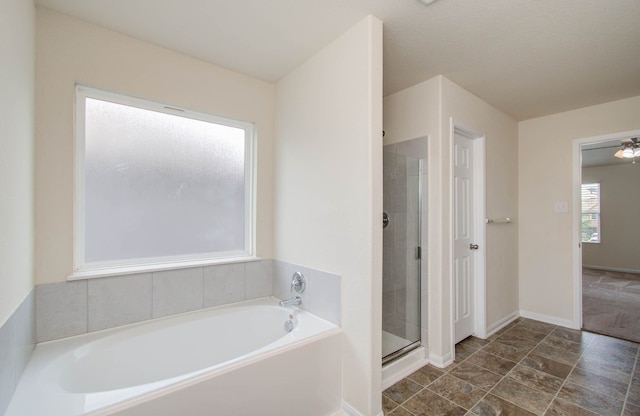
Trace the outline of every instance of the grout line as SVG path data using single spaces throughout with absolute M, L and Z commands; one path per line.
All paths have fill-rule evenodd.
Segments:
M 402 405 L 424 390 L 426 390 L 446 400 L 453 405 L 464 409 L 465 408 L 444 396 L 428 388 L 444 375 L 449 375 L 468 384 L 486 393 L 469 409 L 465 409 L 469 413 L 473 414 L 472 409 L 494 391 L 495 387 L 506 378 L 510 378 L 513 382 L 520 383 L 509 376 L 519 364 L 520 366 L 524 360 L 532 354 L 535 349 L 550 337 L 581 345 L 581 350 L 575 363 L 571 366 L 571 370 L 563 380 L 561 385 L 556 392 L 547 406 L 541 414 L 545 414 L 558 397 L 559 393 L 565 385 L 586 351 L 593 345 L 597 338 L 595 337 L 584 343 L 579 343 L 572 340 L 553 335 L 553 332 L 560 326 L 554 325 L 553 329 L 537 342 L 533 348 L 521 359 L 504 375 L 495 372 L 481 366 L 475 366 L 502 377 L 492 388 L 486 390 L 456 376 L 451 374 L 451 370 L 447 371 L 442 370 L 444 374 L 424 386 L 418 391 L 396 406 L 393 410 L 399 407 L 410 413 L 412 413 Z M 484 350 L 488 346 L 497 341 L 511 329 L 517 327 L 521 323 L 517 323 L 507 330 L 504 331 L 493 340 L 477 348 L 472 348 L 473 352 L 464 359 L 457 363 L 454 369 L 466 362 L 480 351 L 500 359 L 513 362 Z M 640 363 L 640 348 L 636 353 L 634 368 L 631 374 L 632 379 L 637 370 L 636 366 Z M 628 383 L 626 395 L 623 404 L 622 413 L 624 411 L 631 386 L 631 382 Z M 501 399 L 520 408 L 525 408 L 515 403 L 500 396 L 496 396 Z M 568 403 L 585 410 L 592 411 L 570 401 Z M 557 362 L 569 366 L 569 364 L 546 357 L 542 357 Z M 542 393 L 549 394 L 533 387 L 525 386 Z M 527 338 L 515 336 L 513 337 L 525 339 Z M 550 346 L 550 348 L 558 349 L 557 347 Z M 615 398 L 608 395 L 604 395 L 613 399 Z M 533 369 L 537 371 L 541 371 L 534 368 Z M 469 365 L 476 365 L 469 363 Z
M 432 381 L 421 387 L 423 388 L 402 402 L 396 407 L 401 407 L 405 410 L 413 415 L 413 413 L 406 409 L 403 405 L 408 401 L 424 390 L 426 390 L 447 401 L 453 405 L 457 407 L 462 408 L 466 413 L 471 412 L 471 409 L 466 409 L 462 406 L 456 403 L 444 396 L 428 388 L 428 387 L 434 383 L 438 380 L 447 375 L 451 376 L 467 383 L 471 384 L 454 376 L 450 374 L 450 371 L 443 371 L 443 374 L 438 377 Z M 482 348 L 483 348 L 484 346 L 479 349 L 476 349 L 474 352 L 464 359 L 460 361 L 457 365 L 461 364 L 467 360 Z M 474 407 L 482 398 L 477 402 L 471 407 Z M 485 394 L 483 398 L 487 395 Z
M 517 366 L 521 364 L 539 345 L 543 343 L 544 340 L 548 338 L 551 334 L 559 326 L 554 326 L 553 330 L 548 333 L 542 338 L 538 342 L 524 357 L 517 362 L 489 392 L 493 391 L 497 385 L 509 376 Z M 533 413 L 535 413 L 505 398 L 500 396 L 496 396 L 503 400 L 516 406 L 517 407 Z M 540 415 L 544 415 L 555 398 L 554 396 L 545 409 Z M 524 385 L 513 379 L 509 377 L 513 382 L 520 384 L 526 387 L 532 388 L 533 390 L 540 391 L 536 389 L 529 386 Z M 529 332 L 535 332 L 534 330 Z M 515 338 L 521 338 L 520 336 Z
M 548 332 L 521 360 L 517 362 L 515 366 L 504 375 L 498 383 L 498 384 L 503 380 L 508 377 L 511 372 L 519 365 L 541 344 L 548 338 L 551 337 L 562 339 L 563 338 L 556 337 L 551 334 L 560 326 L 555 325 L 552 331 Z M 572 369 L 564 380 L 562 384 L 549 403 L 542 414 L 545 414 L 549 409 L 552 403 L 554 402 L 562 388 L 578 363 L 584 352 L 581 352 L 576 363 L 572 367 Z M 499 396 L 496 396 L 509 403 L 513 404 L 520 408 L 524 408 L 516 403 Z M 546 357 L 542 357 L 550 360 L 558 362 L 562 364 L 569 365 Z M 546 393 L 535 388 L 524 385 L 542 393 Z M 592 339 L 585 347 L 585 350 L 593 341 Z M 489 353 L 490 354 L 496 357 L 504 359 L 505 358 Z M 511 380 L 519 384 L 523 384 L 511 378 Z M 495 389 L 495 385 L 494 387 L 490 389 L 489 393 Z M 493 341 L 498 341 L 500 337 L 499 337 Z M 573 341 L 567 339 L 566 341 L 573 342 Z M 515 336 L 517 338 L 524 338 Z M 555 348 L 554 346 L 549 348 Z M 537 332 L 535 331 L 529 331 L 532 332 Z M 539 371 L 541 370 L 533 369 Z M 577 406 L 574 402 L 573 404 Z
M 85 287 L 86 303 L 85 307 L 86 307 L 86 317 L 85 325 L 86 325 L 84 333 L 89 333 L 90 324 L 89 321 L 90 316 L 89 309 L 90 311 L 89 292 L 89 288 L 90 280 L 92 279 L 87 279 Z
M 559 393 L 565 385 L 571 375 L 577 367 L 578 364 L 586 352 L 596 340 L 595 336 L 591 341 L 588 342 L 575 364 L 573 365 L 571 370 L 556 393 L 553 400 L 547 408 L 546 411 L 548 411 L 549 407 L 556 399 Z M 593 413 L 598 413 L 594 411 L 586 408 L 575 402 L 567 401 L 571 404 L 581 409 L 583 409 Z M 612 396 L 596 390 L 596 394 L 597 393 L 614 400 L 620 400 Z M 621 415 L 624 410 L 624 406 L 626 402 L 626 395 L 624 400 L 623 398 L 623 406 L 621 410 Z M 596 335 L 605 337 L 614 338 L 609 336 L 597 334 Z M 627 388 L 627 394 L 631 384 L 631 380 Z M 640 351 L 636 353 L 636 363 L 637 361 L 637 357 Z M 582 387 L 591 390 L 590 388 L 584 386 L 580 386 Z M 608 378 L 603 376 L 602 376 L 604 378 Z M 635 366 L 634 369 L 635 372 Z
M 474 407 L 490 394 L 501 381 L 505 379 L 510 372 L 529 354 L 527 353 L 520 361 L 515 364 L 513 368 L 503 375 L 495 372 L 491 370 L 485 368 L 474 364 L 469 364 L 482 369 L 488 371 L 501 377 L 499 381 L 495 385 L 488 389 L 487 388 L 485 393 L 474 405 L 471 409 L 467 409 L 470 413 Z M 492 341 L 484 345 L 459 363 L 459 365 L 463 363 L 469 359 L 477 353 L 477 352 L 482 351 L 488 354 L 493 356 L 504 360 L 514 362 L 498 356 L 486 351 L 483 351 L 485 347 L 493 343 L 498 341 L 501 336 L 505 334 L 511 329 L 516 327 L 521 323 L 519 322 L 513 325 L 509 328 L 505 330 L 501 333 Z M 520 408 L 526 410 L 522 407 L 499 396 L 495 396 Z M 452 376 L 467 383 L 473 385 L 471 386 L 478 387 L 471 383 L 465 380 L 461 379 L 452 374 Z M 479 387 L 478 388 L 483 391 L 485 390 Z
M 398 404 L 399 405 L 395 407 L 399 407 L 401 406 L 409 400 L 411 399 L 419 393 L 424 390 L 428 388 L 426 387 L 431 384 L 437 380 L 438 379 L 442 377 L 442 375 L 437 378 L 431 382 L 424 386 L 412 380 L 408 376 L 400 380 L 394 384 L 394 385 L 404 380 L 406 380 L 410 381 L 415 384 L 419 385 L 422 388 L 416 392 L 403 401 L 399 403 L 387 396 L 387 398 Z
M 571 370 L 563 380 L 561 385 L 553 396 L 552 400 L 549 403 L 545 409 L 544 413 L 542 414 L 546 414 L 549 410 L 552 404 L 554 403 L 558 396 L 560 392 L 573 372 L 581 358 L 584 353 L 584 351 L 582 351 L 579 356 L 578 358 L 572 367 Z M 589 344 L 594 341 L 592 339 L 589 343 Z M 585 351 L 588 346 L 589 345 L 585 346 Z M 584 409 L 587 410 L 589 409 Z
M 511 329 L 519 325 L 519 322 L 512 325 L 509 329 L 505 329 L 501 334 L 496 333 L 497 337 L 495 339 L 484 345 L 459 363 L 458 365 L 462 364 L 476 354 L 477 352 L 482 351 L 488 354 L 498 358 L 504 359 L 488 352 L 487 351 L 483 351 L 485 347 L 495 342 L 503 335 Z M 486 390 L 485 394 L 476 402 L 472 408 L 486 398 L 495 387 L 495 385 L 490 388 Z M 500 380 L 495 384 L 497 385 L 502 381 L 506 375 L 499 374 L 492 371 L 483 367 L 477 366 L 473 364 L 469 364 L 483 369 L 492 373 L 501 376 Z M 465 380 L 461 379 L 452 374 L 452 376 L 467 383 L 473 385 L 471 386 L 478 387 Z M 467 410 L 471 413 L 472 409 Z M 479 389 L 484 390 L 485 389 Z
M 627 406 L 627 402 L 631 388 L 633 384 L 633 379 L 636 373 L 637 369 L 638 362 L 638 358 L 640 354 L 640 348 L 639 348 L 636 354 L 636 358 L 634 362 L 634 368 L 631 374 L 631 378 L 628 384 L 627 389 L 623 403 L 622 414 L 624 415 L 625 410 Z

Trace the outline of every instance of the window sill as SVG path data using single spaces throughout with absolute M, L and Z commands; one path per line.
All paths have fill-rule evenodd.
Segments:
M 178 262 L 150 264 L 133 266 L 114 267 L 98 269 L 76 271 L 67 277 L 67 281 L 82 280 L 96 278 L 116 276 L 161 271 L 217 265 L 239 263 L 258 261 L 262 259 L 260 257 L 250 256 L 242 257 L 209 259 Z

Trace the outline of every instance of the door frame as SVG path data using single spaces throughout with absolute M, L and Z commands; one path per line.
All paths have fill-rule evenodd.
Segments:
M 574 329 L 582 329 L 582 258 L 581 235 L 581 194 L 582 172 L 582 145 L 640 136 L 640 129 L 632 130 L 574 139 L 572 144 L 573 162 L 573 222 L 572 226 L 573 242 L 573 314 L 572 325 Z
M 454 280 L 453 265 L 454 243 L 453 239 L 454 223 L 453 179 L 454 175 L 454 135 L 458 133 L 473 141 L 473 187 L 474 223 L 473 232 L 479 248 L 475 253 L 473 273 L 474 287 L 474 335 L 480 338 L 486 338 L 487 333 L 486 328 L 486 232 L 485 225 L 486 221 L 485 172 L 485 157 L 486 135 L 482 132 L 452 117 L 450 119 L 449 156 L 449 233 L 450 247 L 449 264 L 450 308 L 451 355 L 455 358 L 455 331 L 454 320 L 455 296 L 453 292 Z

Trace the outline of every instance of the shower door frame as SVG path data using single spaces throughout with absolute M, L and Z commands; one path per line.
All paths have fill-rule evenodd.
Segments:
M 417 287 L 418 299 L 417 306 L 418 336 L 417 340 L 411 342 L 407 345 L 382 357 L 382 364 L 384 365 L 422 346 L 422 274 L 422 259 L 426 252 L 423 246 L 423 237 L 422 233 L 423 221 L 423 179 L 422 179 L 424 164 L 427 160 L 423 158 L 417 158 L 418 164 L 417 199 L 418 203 L 417 212 L 417 253 L 416 265 L 417 271 Z M 423 138 L 415 138 L 407 141 L 422 139 Z M 424 137 L 425 141 L 428 139 Z

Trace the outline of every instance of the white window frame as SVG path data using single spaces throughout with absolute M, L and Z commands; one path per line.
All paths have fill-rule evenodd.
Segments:
M 172 269 L 186 268 L 214 264 L 241 262 L 255 260 L 255 193 L 255 131 L 253 123 L 231 119 L 224 117 L 198 112 L 183 108 L 76 84 L 75 90 L 74 135 L 74 269 L 68 280 L 73 280 Z M 245 223 L 244 250 L 231 252 L 184 255 L 140 259 L 86 263 L 85 257 L 85 104 L 87 98 L 91 98 L 163 113 L 219 124 L 245 130 Z
M 600 244 L 602 241 L 602 207 L 601 188 L 601 184 L 598 182 L 590 182 L 586 183 L 581 183 L 581 215 L 580 219 L 581 223 L 581 231 L 580 229 L 581 241 L 582 243 L 591 244 Z M 598 213 L 598 241 L 590 241 L 582 239 L 582 226 L 583 216 L 586 214 L 582 211 L 582 207 L 583 201 L 582 202 L 583 187 L 586 185 L 597 185 L 598 191 L 598 205 L 599 209 L 597 215 Z

